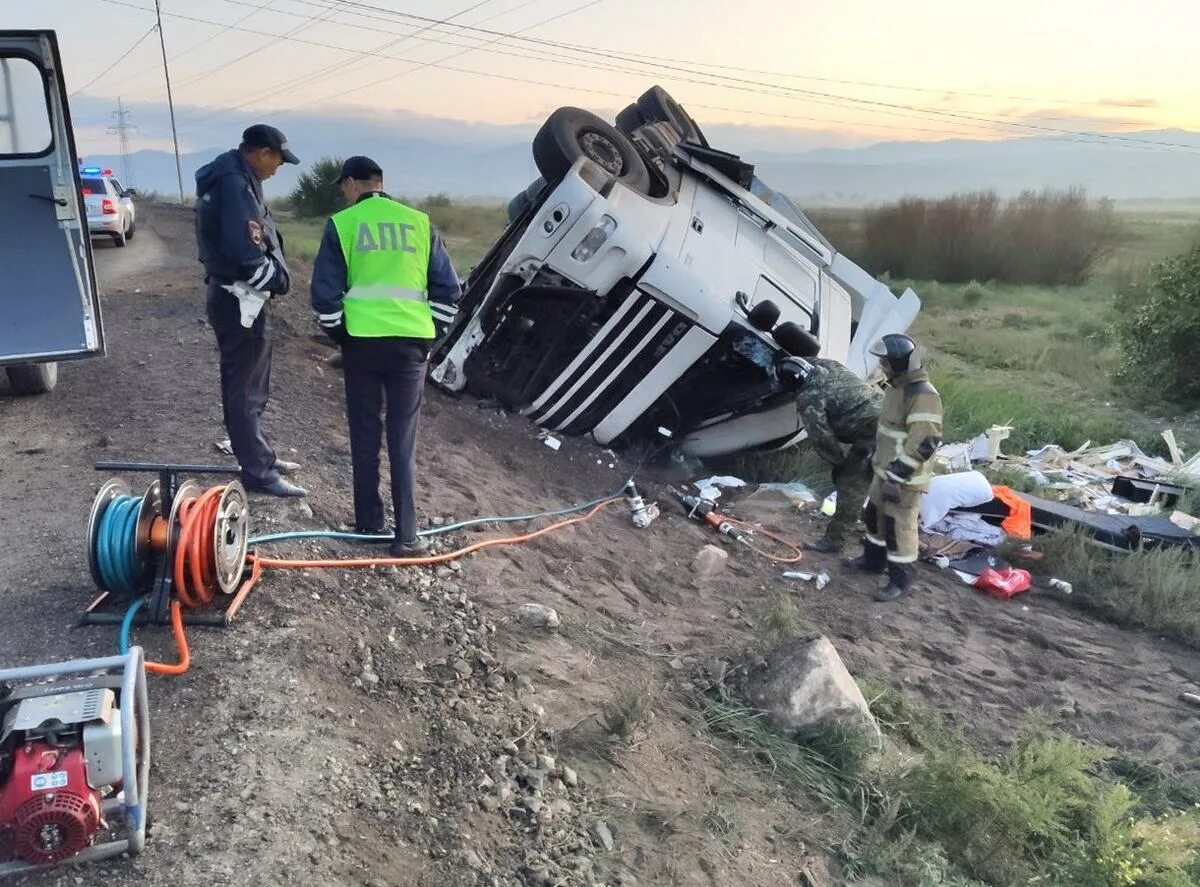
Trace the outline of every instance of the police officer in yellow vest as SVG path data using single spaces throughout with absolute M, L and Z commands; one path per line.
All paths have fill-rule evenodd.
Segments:
M 386 423 L 395 524 L 391 553 L 398 558 L 421 554 L 428 546 L 418 535 L 414 495 L 416 435 L 429 351 L 439 328 L 452 323 L 461 294 L 460 284 L 444 245 L 426 214 L 396 201 L 383 192 L 383 172 L 371 158 L 355 156 L 344 162 L 339 184 L 348 206 L 329 220 L 314 263 L 311 299 L 320 326 L 341 345 L 353 470 L 356 532 L 386 536 L 386 521 L 379 475 L 384 400 L 386 394 Z
M 904 334 L 888 334 L 872 347 L 870 353 L 878 358 L 889 385 L 881 409 L 872 464 L 874 474 L 863 516 L 867 531 L 862 555 L 849 563 L 856 568 L 875 573 L 888 572 L 889 584 L 874 596 L 878 601 L 895 601 L 910 590 L 918 553 L 918 519 L 920 496 L 928 490 L 931 474 L 930 460 L 941 443 L 943 411 L 940 395 L 931 383 L 913 340 Z

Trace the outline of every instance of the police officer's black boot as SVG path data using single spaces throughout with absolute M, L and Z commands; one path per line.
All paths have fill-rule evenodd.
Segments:
M 883 574 L 887 567 L 885 546 L 876 545 L 864 539 L 863 546 L 863 552 L 860 556 L 849 559 L 845 562 L 848 567 L 868 573 Z
M 910 564 L 904 564 L 888 563 L 887 570 L 889 577 L 889 585 L 874 594 L 874 600 L 881 602 L 891 602 L 897 600 L 905 595 L 910 591 L 915 570 L 914 566 Z

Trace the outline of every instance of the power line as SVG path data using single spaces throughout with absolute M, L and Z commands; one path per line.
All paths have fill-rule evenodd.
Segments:
M 115 68 L 118 64 L 126 59 L 146 39 L 155 31 L 158 25 L 153 25 L 142 35 L 124 52 L 114 61 L 85 85 L 71 93 L 69 97 L 74 97 L 94 84 Z
M 471 46 L 433 61 L 424 62 L 396 74 L 381 78 L 355 87 L 357 89 L 366 89 L 430 67 L 437 67 L 446 62 L 480 49 L 485 49 L 504 38 L 498 38 L 487 43 L 482 43 L 477 46 Z M 587 2 L 559 14 L 535 23 L 512 33 L 515 35 L 542 26 L 595 5 L 603 0 L 587 0 Z M 293 110 L 309 106 L 329 96 L 325 96 L 294 106 Z
M 996 119 L 985 116 L 862 99 L 855 97 L 782 86 L 778 84 L 676 69 L 717 80 L 694 80 L 674 74 L 665 75 L 674 80 L 780 98 L 792 98 L 815 104 L 826 104 L 843 108 L 850 106 L 871 113 L 897 116 L 940 119 L 942 123 L 963 120 L 973 127 L 985 124 L 995 127 L 1008 127 L 1054 133 L 1075 141 L 1122 146 L 1136 146 L 1144 150 L 1159 148 L 1179 149 L 1189 153 L 1197 153 L 1194 146 L 1184 144 L 1126 137 L 1105 133 L 1092 133 Z M 552 83 L 451 66 L 434 60 L 423 65 L 479 76 L 596 93 L 605 93 L 601 90 L 568 87 L 561 83 Z M 361 56 L 373 56 L 394 60 L 403 60 L 368 50 L 361 50 L 293 37 L 286 38 L 295 42 L 339 50 Z M 477 31 L 504 39 L 515 35 L 471 26 L 462 26 L 464 30 Z M 381 10 L 397 16 L 437 24 L 436 19 L 388 10 Z M 514 39 L 570 49 L 570 45 L 517 36 Z M 102 0 L 108 3 L 137 9 L 142 7 L 120 0 Z M 672 66 L 650 65 L 634 60 L 634 64 L 670 71 Z M 347 5 L 374 10 L 381 8 L 343 0 Z M 590 51 L 587 53 L 623 60 L 619 55 Z M 207 22 L 190 16 L 175 15 L 179 18 Z M 645 77 L 646 71 L 625 71 Z M 573 63 L 579 66 L 588 67 L 576 59 Z M 621 70 L 608 67 L 600 70 Z M 484 49 L 490 53 L 498 50 Z
M 212 113 L 191 121 L 192 125 L 227 113 L 231 113 L 247 105 L 273 96 L 319 77 L 328 75 L 365 61 L 365 57 L 353 57 L 322 68 L 307 75 L 301 75 L 248 98 L 237 105 Z M 371 53 L 378 53 L 404 43 L 429 29 L 432 25 L 401 35 L 397 35 L 398 39 L 387 42 L 375 48 Z M 480 0 L 480 1 L 438 22 L 445 23 L 493 1 L 491 0 Z M 537 0 L 527 0 L 526 5 Z

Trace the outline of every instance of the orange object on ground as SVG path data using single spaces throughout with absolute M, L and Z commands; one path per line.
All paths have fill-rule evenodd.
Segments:
M 993 486 L 992 490 L 995 497 L 1004 503 L 1009 509 L 1008 517 L 1002 522 L 1001 527 L 1007 535 L 1022 540 L 1029 540 L 1032 535 L 1032 510 L 1030 504 L 1010 488 L 1002 486 Z

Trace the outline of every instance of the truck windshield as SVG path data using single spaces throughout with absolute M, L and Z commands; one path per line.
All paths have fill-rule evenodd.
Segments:
M 803 212 L 790 201 L 787 197 L 773 189 L 762 180 L 756 176 L 751 180 L 750 192 L 805 231 L 815 237 L 821 242 L 832 248 L 826 239 L 808 219 Z

